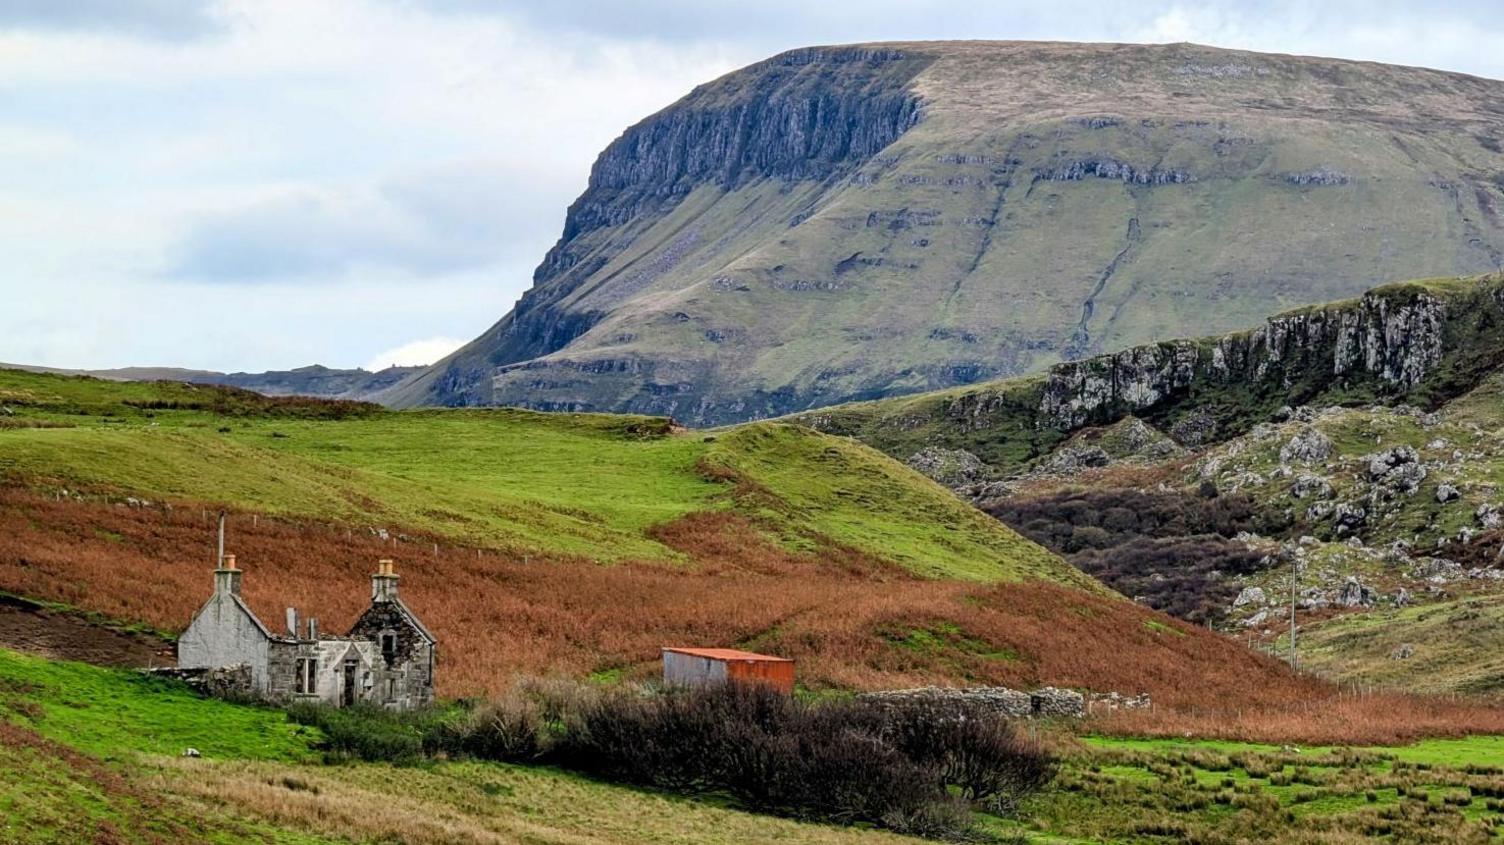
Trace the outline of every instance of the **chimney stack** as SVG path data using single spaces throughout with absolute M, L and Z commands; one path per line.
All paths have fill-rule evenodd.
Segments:
M 373 575 L 373 584 L 372 601 L 378 603 L 396 601 L 399 576 L 394 573 L 394 562 L 390 559 L 381 559 L 378 564 L 378 572 Z
M 226 554 L 221 557 L 219 568 L 215 570 L 215 590 L 216 594 L 240 595 L 242 572 L 236 566 L 235 554 Z

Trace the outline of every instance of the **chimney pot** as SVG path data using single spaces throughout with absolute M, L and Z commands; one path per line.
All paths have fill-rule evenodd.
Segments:
M 386 602 L 395 599 L 397 594 L 397 583 L 399 579 L 394 570 L 394 562 L 390 559 L 383 558 L 378 561 L 378 572 L 373 575 L 372 582 L 372 599 L 376 602 Z
M 241 583 L 242 571 L 236 568 L 234 554 L 228 554 L 221 557 L 220 566 L 215 572 L 215 587 L 216 593 L 223 593 L 235 595 L 239 595 L 241 590 Z

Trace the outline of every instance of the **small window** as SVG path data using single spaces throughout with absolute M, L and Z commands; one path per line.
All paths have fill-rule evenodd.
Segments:
M 317 690 L 317 658 L 298 658 L 296 662 L 296 668 L 295 689 L 298 694 L 315 694 Z
M 395 633 L 383 633 L 381 636 L 381 644 L 382 654 L 385 661 L 389 666 L 395 662 L 397 643 Z
M 387 678 L 386 701 L 395 701 L 396 695 L 395 682 L 395 678 Z

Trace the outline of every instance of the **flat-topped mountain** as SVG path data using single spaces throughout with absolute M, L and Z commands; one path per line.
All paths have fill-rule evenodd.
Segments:
M 1492 271 L 1504 255 L 1504 82 L 1409 67 L 1173 45 L 957 42 L 881 44 L 803 49 L 776 56 L 710 82 L 628 130 L 597 159 L 586 192 L 570 207 L 562 235 L 516 308 L 470 345 L 382 395 L 391 404 L 503 405 L 660 413 L 700 426 L 768 416 L 845 401 L 934 389 L 1042 369 L 1052 364 L 1150 341 L 1244 329 L 1287 307 L 1348 297 L 1387 279 Z

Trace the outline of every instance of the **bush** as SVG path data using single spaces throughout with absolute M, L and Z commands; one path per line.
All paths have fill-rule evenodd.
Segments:
M 459 752 L 482 759 L 510 762 L 526 762 L 540 758 L 546 750 L 545 725 L 536 706 L 522 697 L 514 695 L 497 701 L 483 703 L 471 711 L 461 727 L 456 745 Z
M 858 700 L 802 702 L 764 687 L 734 684 L 646 693 L 630 689 L 602 690 L 575 684 L 526 684 L 506 699 L 400 713 L 367 706 L 337 709 L 314 705 L 289 706 L 290 719 L 322 730 L 327 758 L 412 764 L 427 757 L 460 756 L 507 762 L 548 762 L 606 779 L 687 793 L 724 792 L 751 809 L 840 824 L 869 823 L 918 836 L 956 836 L 969 829 L 972 808 L 1011 813 L 1020 799 L 1044 786 L 1054 774 L 1053 760 L 1038 746 L 1021 738 L 1006 720 L 977 706 L 881 703 Z
M 1043 786 L 1054 772 L 1050 758 L 1036 746 L 1023 742 L 1005 720 L 980 710 L 959 712 L 856 701 L 804 703 L 758 686 L 724 685 L 643 696 L 622 692 L 598 698 L 568 716 L 553 756 L 561 764 L 603 777 L 681 791 L 725 791 L 750 808 L 803 818 L 840 823 L 868 822 L 919 835 L 955 835 L 967 830 L 972 805 L 996 811 L 1010 811 L 1021 797 Z
M 295 704 L 287 707 L 289 718 L 296 723 L 318 728 L 324 735 L 320 747 L 328 758 L 335 761 L 352 760 L 389 762 L 404 765 L 420 761 L 425 754 L 424 731 L 419 727 L 421 716 L 414 714 L 401 714 L 367 705 L 338 709 L 316 704 Z
M 896 744 L 913 759 L 938 767 L 944 782 L 958 788 L 962 796 L 977 805 L 994 812 L 1011 813 L 1022 798 L 1046 785 L 1053 778 L 1055 769 L 1052 757 L 1037 743 L 1022 738 L 1011 724 L 974 704 L 955 703 L 938 709 L 934 704 L 917 703 L 898 708 L 891 717 L 889 730 Z

